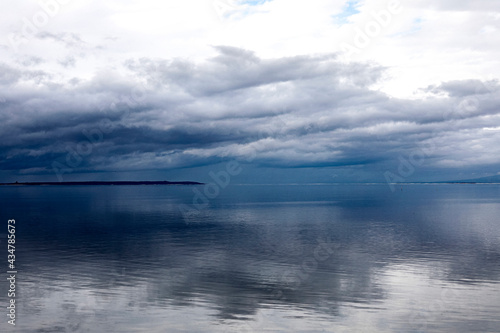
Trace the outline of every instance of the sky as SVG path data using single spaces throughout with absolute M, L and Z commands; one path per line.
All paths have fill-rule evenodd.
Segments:
M 304 183 L 429 181 L 469 179 L 500 174 L 500 4 L 494 0 L 325 1 L 265 0 L 257 1 L 211 0 L 163 1 L 141 0 L 62 0 L 16 1 L 5 1 L 0 21 L 0 182 L 20 181 L 123 180 L 184 180 L 205 181 L 237 164 L 238 173 L 231 176 L 234 183 Z

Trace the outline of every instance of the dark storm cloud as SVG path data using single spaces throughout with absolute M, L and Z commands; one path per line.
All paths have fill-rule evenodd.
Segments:
M 5 100 L 0 105 L 1 134 L 0 167 L 4 170 L 41 173 L 50 172 L 55 161 L 75 171 L 105 171 L 163 169 L 201 165 L 232 159 L 279 167 L 310 167 L 367 165 L 384 170 L 392 167 L 399 158 L 432 141 L 433 149 L 427 156 L 428 166 L 489 165 L 498 163 L 496 151 L 500 145 L 500 139 L 495 127 L 500 126 L 500 95 L 497 83 L 474 80 L 445 82 L 438 86 L 425 88 L 428 98 L 417 100 L 396 99 L 370 88 L 381 79 L 385 69 L 371 64 L 341 62 L 333 55 L 325 55 L 264 59 L 249 51 L 230 47 L 216 47 L 218 55 L 203 62 L 143 58 L 127 60 L 121 74 L 117 71 L 102 71 L 89 80 L 75 78 L 69 86 L 53 81 L 51 75 L 34 69 L 16 68 L 3 64 L 0 79 Z M 35 89 L 28 89 L 27 84 L 35 84 Z

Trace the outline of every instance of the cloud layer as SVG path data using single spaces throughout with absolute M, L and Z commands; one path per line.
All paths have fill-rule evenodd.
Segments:
M 493 73 L 498 66 L 496 30 L 500 16 L 492 2 L 405 2 L 369 41 L 369 45 L 346 57 L 339 44 L 356 44 L 356 37 L 376 21 L 374 14 L 387 13 L 393 4 L 373 5 L 365 2 L 317 1 L 307 6 L 293 2 L 285 10 L 283 0 L 260 2 L 227 2 L 224 11 L 214 3 L 198 2 L 184 5 L 154 7 L 152 3 L 131 1 L 87 4 L 77 1 L 52 7 L 52 13 L 43 6 L 16 5 L 14 17 L 7 16 L 1 28 L 7 37 L 1 47 L 5 52 L 0 57 L 0 168 L 5 174 L 42 175 L 163 170 L 210 165 L 234 159 L 257 167 L 276 168 L 334 168 L 338 170 L 360 170 L 371 175 L 365 179 L 386 179 L 387 172 L 401 180 L 428 179 L 431 174 L 471 178 L 498 172 L 500 131 L 500 87 Z M 48 22 L 35 21 L 45 12 Z M 82 18 L 91 18 L 95 24 L 84 24 Z M 201 11 L 188 11 L 195 3 Z
M 386 70 L 380 66 L 340 62 L 335 55 L 301 56 L 264 59 L 247 50 L 224 46 L 216 47 L 217 55 L 202 62 L 174 59 L 132 59 L 122 64 L 128 71 L 126 77 L 111 71 L 104 71 L 87 81 L 81 81 L 70 86 L 50 82 L 50 75 L 4 64 L 3 84 L 11 86 L 2 105 L 2 153 L 1 169 L 25 172 L 51 172 L 54 160 L 74 171 L 112 171 L 166 169 L 208 164 L 231 159 L 278 167 L 296 167 L 373 165 L 377 169 L 388 167 L 401 156 L 406 157 L 424 148 L 427 167 L 463 167 L 498 164 L 500 155 L 495 147 L 500 147 L 500 89 L 497 82 L 453 81 L 423 89 L 429 97 L 417 100 L 392 98 L 381 92 L 372 89 Z M 22 86 L 33 80 L 40 80 L 39 87 L 27 89 Z

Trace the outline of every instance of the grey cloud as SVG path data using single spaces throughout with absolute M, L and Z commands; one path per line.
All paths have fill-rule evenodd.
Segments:
M 495 0 L 478 0 L 474 1 L 460 0 L 442 0 L 440 1 L 429 1 L 421 2 L 420 5 L 429 5 L 435 8 L 443 10 L 454 11 L 481 11 L 485 12 L 492 11 L 498 11 L 498 2 Z
M 8 85 L 14 83 L 18 80 L 20 75 L 20 71 L 5 64 L 0 63 L 0 84 L 4 85 Z
M 49 81 L 52 77 L 52 75 L 42 70 L 32 70 L 28 71 L 24 71 L 22 77 L 25 80 L 31 80 L 37 84 L 44 83 L 42 82 Z
M 426 89 L 424 91 L 435 93 L 437 94 L 442 93 L 446 93 L 454 97 L 462 97 L 474 95 L 480 95 L 499 90 L 500 87 L 497 80 L 493 80 L 484 82 L 479 80 L 456 80 L 443 83 L 438 86 L 430 86 Z
M 448 94 L 420 100 L 395 99 L 369 88 L 383 76 L 384 68 L 362 63 L 341 63 L 332 55 L 263 59 L 249 51 L 228 47 L 217 47 L 218 55 L 200 63 L 177 59 L 131 59 L 124 64 L 131 75 L 125 76 L 110 72 L 100 73 L 90 80 L 76 78 L 67 86 L 50 82 L 52 76 L 41 72 L 24 72 L 7 67 L 1 84 L 5 86 L 30 75 L 44 88 L 30 91 L 16 86 L 5 95 L 6 102 L 0 105 L 1 133 L 0 168 L 4 170 L 46 170 L 49 174 L 54 160 L 67 166 L 72 151 L 90 147 L 90 153 L 82 155 L 72 171 L 102 171 L 162 169 L 197 166 L 234 159 L 259 165 L 279 167 L 305 167 L 368 166 L 377 172 L 397 166 L 398 160 L 432 141 L 436 148 L 427 156 L 428 168 L 459 163 L 492 165 L 498 162 L 491 146 L 500 147 L 500 138 L 484 128 L 500 126 L 500 96 L 497 81 L 483 82 L 476 80 L 444 82 L 425 91 Z M 474 105 L 467 104 L 471 95 L 474 99 Z M 90 140 L 85 133 L 95 133 Z
M 44 39 L 49 40 L 51 40 L 62 44 L 66 47 L 69 48 L 78 47 L 83 45 L 86 44 L 81 38 L 78 34 L 72 33 L 58 33 L 56 34 L 44 31 L 42 31 L 35 36 L 38 38 L 44 40 Z
M 201 96 L 231 92 L 241 89 L 247 89 L 261 87 L 266 85 L 312 79 L 317 79 L 321 77 L 333 77 L 337 75 L 343 75 L 352 83 L 364 85 L 373 83 L 378 77 L 380 73 L 380 68 L 372 68 L 368 66 L 349 65 L 345 68 L 338 63 L 333 61 L 336 55 L 318 56 L 301 56 L 278 59 L 259 59 L 251 52 L 245 51 L 231 47 L 217 47 L 219 55 L 200 65 L 182 60 L 167 61 L 163 60 L 141 59 L 137 61 L 129 61 L 126 65 L 131 69 L 147 77 L 154 83 L 161 85 L 175 85 L 193 95 Z M 350 75 L 354 73 L 361 76 Z
M 68 68 L 69 67 L 75 67 L 76 63 L 76 60 L 74 56 L 68 56 L 62 60 L 59 61 L 59 65 L 60 64 L 64 67 Z
M 36 66 L 44 62 L 45 61 L 41 58 L 36 56 L 28 56 L 30 57 L 26 57 L 21 60 L 20 61 L 20 62 L 22 65 L 27 67 Z
M 52 77 L 52 75 L 42 70 L 23 69 L 8 65 L 9 64 L 0 63 L 0 84 L 4 90 L 9 90 L 14 89 L 14 85 L 18 84 L 19 82 L 26 81 L 32 81 L 37 84 L 44 83 L 50 83 L 49 81 Z

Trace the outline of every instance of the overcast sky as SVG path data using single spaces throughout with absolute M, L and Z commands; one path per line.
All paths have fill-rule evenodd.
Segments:
M 372 181 L 414 181 L 466 179 L 500 174 L 500 3 L 496 0 L 422 0 L 400 1 L 272 0 L 264 1 L 202 0 L 169 1 L 135 0 L 90 1 L 70 0 L 8 1 L 0 16 L 0 181 L 35 180 L 209 180 L 209 172 L 223 170 L 229 161 L 239 161 L 243 171 L 233 179 L 237 183 Z

